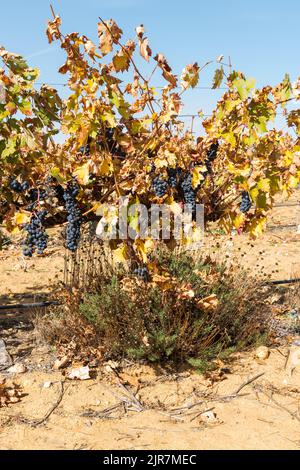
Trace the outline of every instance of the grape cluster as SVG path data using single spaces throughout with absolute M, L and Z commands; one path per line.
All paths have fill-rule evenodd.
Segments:
M 67 188 L 65 189 L 63 198 L 65 202 L 65 206 L 68 213 L 67 220 L 68 222 L 66 232 L 66 245 L 69 250 L 74 252 L 77 248 L 80 238 L 80 232 L 82 221 L 81 211 L 80 210 L 77 203 L 76 198 L 79 192 L 79 186 L 77 182 L 73 180 L 67 184 Z
M 168 168 L 167 171 L 168 175 L 168 179 L 167 181 L 170 188 L 176 188 L 178 183 L 178 178 L 180 178 L 181 174 L 181 168 Z
M 27 236 L 24 243 L 23 254 L 28 257 L 31 257 L 36 248 L 38 254 L 43 254 L 47 246 L 48 235 L 46 233 L 43 224 L 48 211 L 42 210 L 34 213 L 32 215 L 29 223 L 24 227 L 27 232 Z
M 138 267 L 133 270 L 133 274 L 137 277 L 145 281 L 148 281 L 149 279 L 149 273 L 147 267 Z
M 187 205 L 188 208 L 194 212 L 196 208 L 196 191 L 193 189 L 192 184 L 192 179 L 191 174 L 187 173 L 186 172 L 181 181 L 181 189 L 183 194 L 184 200 L 184 201 Z
M 95 142 L 99 149 L 108 150 L 112 155 L 116 156 L 121 159 L 125 159 L 126 155 L 124 150 L 118 143 L 115 137 L 115 133 L 114 128 L 106 128 L 105 133 L 99 132 L 96 138 L 96 142 Z M 87 141 L 87 144 L 80 147 L 79 152 L 81 155 L 90 156 L 90 144 L 92 143 L 92 139 L 90 136 Z
M 247 191 L 243 191 L 242 194 L 242 200 L 240 206 L 240 211 L 243 213 L 247 213 L 250 209 L 252 206 L 252 202 L 248 192 Z
M 206 161 L 206 162 L 210 162 L 210 163 L 214 161 L 215 160 L 217 156 L 217 152 L 219 147 L 219 143 L 217 142 L 211 145 L 209 150 L 207 154 Z
M 14 179 L 10 182 L 10 184 L 9 185 L 12 190 L 18 193 L 20 193 L 24 192 L 29 189 L 29 183 L 26 181 L 25 181 L 21 183 L 18 180 Z
M 219 145 L 219 143 L 217 142 L 211 145 L 206 156 L 206 158 L 204 162 L 207 169 L 207 171 L 203 173 L 204 178 L 206 178 L 207 174 L 212 172 L 212 164 L 215 159 L 216 159 Z
M 155 177 L 152 182 L 152 186 L 154 190 L 156 196 L 160 198 L 164 196 L 166 193 L 168 189 L 168 183 L 160 178 L 159 177 Z

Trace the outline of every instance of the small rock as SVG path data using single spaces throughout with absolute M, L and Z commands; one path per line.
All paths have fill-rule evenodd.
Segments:
M 68 375 L 68 378 L 71 379 L 87 380 L 91 378 L 89 372 L 89 366 L 82 366 L 84 367 L 75 368 L 71 369 L 71 370 Z
M 217 414 L 212 411 L 208 411 L 201 414 L 201 420 L 207 423 L 211 424 L 218 423 L 219 421 Z
M 268 358 L 270 353 L 269 349 L 265 346 L 261 346 L 257 348 L 255 352 L 255 355 L 257 359 L 264 360 Z
M 50 388 L 52 384 L 52 382 L 51 381 L 47 381 L 43 384 L 43 388 Z
M 17 363 L 10 368 L 6 371 L 12 374 L 18 374 L 25 373 L 27 370 L 24 364 L 20 363 Z

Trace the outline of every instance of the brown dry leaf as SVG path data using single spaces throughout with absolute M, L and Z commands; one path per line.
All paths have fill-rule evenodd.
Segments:
M 105 55 L 112 51 L 113 44 L 113 40 L 111 36 L 103 23 L 99 23 L 98 26 L 98 34 L 100 41 L 100 49 L 103 55 Z
M 206 372 L 204 375 L 205 379 L 206 379 L 209 386 L 213 386 L 215 383 L 226 380 L 227 378 L 225 370 L 227 370 L 222 367 L 221 367 L 214 371 L 212 371 Z M 229 369 L 227 372 L 229 371 L 230 373 Z
M 198 301 L 197 302 L 197 306 L 205 311 L 212 311 L 216 309 L 219 303 L 219 301 L 216 295 L 217 294 L 212 294 Z
M 171 84 L 173 88 L 177 86 L 177 77 L 171 73 L 172 70 L 163 54 L 159 53 L 153 59 L 157 61 L 159 67 L 161 68 L 163 72 L 162 74 L 165 79 Z
M 219 274 L 215 272 L 215 273 L 203 271 L 197 270 L 194 270 L 195 274 L 197 274 L 203 282 L 209 285 L 212 285 L 216 283 L 219 277 Z
M 155 285 L 159 285 L 161 290 L 164 291 L 166 291 L 174 288 L 174 280 L 169 276 L 171 275 L 164 275 L 154 274 L 152 277 L 152 283 Z
M 124 384 L 127 384 L 134 387 L 138 387 L 140 383 L 140 379 L 129 374 L 130 373 L 123 372 L 118 374 Z
M 178 115 L 180 111 L 181 105 L 182 103 L 179 94 L 175 93 L 172 93 L 170 96 L 168 104 L 168 111 L 170 115 Z
M 60 37 L 60 31 L 59 29 L 61 25 L 61 18 L 58 16 L 57 15 L 53 21 L 49 21 L 48 24 L 46 32 L 48 38 L 48 42 L 51 43 L 52 43 L 54 39 L 59 39 Z
M 84 44 L 84 48 L 88 55 L 93 58 L 95 55 L 96 49 L 96 45 L 90 40 L 89 40 Z
M 103 23 L 102 22 L 98 23 L 98 35 L 100 42 L 100 49 L 104 56 L 105 55 L 112 51 L 113 44 L 118 44 L 123 32 L 117 25 L 114 20 L 110 19 L 110 20 Z
M 146 37 L 139 41 L 140 49 L 140 53 L 143 58 L 148 62 L 152 54 L 152 51 L 150 47 L 149 48 L 149 44 L 148 37 L 147 39 Z
M 124 91 L 130 94 L 135 97 L 139 96 L 138 95 L 139 83 L 139 79 L 137 74 L 135 72 L 134 76 L 134 80 L 133 83 L 131 83 L 127 84 Z

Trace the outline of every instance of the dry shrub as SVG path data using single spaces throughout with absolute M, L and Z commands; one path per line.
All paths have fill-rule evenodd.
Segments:
M 73 343 L 75 351 L 100 348 L 102 355 L 105 359 L 135 358 L 164 363 L 182 363 L 187 362 L 203 370 L 211 366 L 212 360 L 216 358 L 223 358 L 231 352 L 261 341 L 268 334 L 268 307 L 264 300 L 264 290 L 244 272 L 234 269 L 229 270 L 208 258 L 196 261 L 186 253 L 178 253 L 160 250 L 152 260 L 150 282 L 145 282 L 123 272 L 114 271 L 105 276 L 102 270 L 100 276 L 85 284 L 84 289 L 76 289 L 68 290 L 66 296 L 65 311 L 54 314 L 47 321 L 46 336 L 49 340 L 67 348 Z

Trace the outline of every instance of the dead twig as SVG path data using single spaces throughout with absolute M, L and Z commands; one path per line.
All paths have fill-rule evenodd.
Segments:
M 238 387 L 236 391 L 229 395 L 221 396 L 216 396 L 208 397 L 200 401 L 198 401 L 192 404 L 186 405 L 182 407 L 172 409 L 170 413 L 180 414 L 184 412 L 186 410 L 188 410 L 194 407 L 202 404 L 208 402 L 220 401 L 224 402 L 229 401 L 237 397 L 243 395 L 239 395 L 242 389 L 248 385 L 249 384 L 253 382 L 263 375 L 264 375 L 264 372 L 258 374 L 244 382 Z
M 241 384 L 236 391 L 232 396 L 235 396 L 239 394 L 239 393 L 244 387 L 258 379 L 260 377 L 264 375 L 264 372 L 263 372 L 254 376 Z
M 300 422 L 300 418 L 297 413 L 297 411 L 293 412 L 283 405 L 273 398 L 273 395 L 272 390 L 269 395 L 264 389 L 265 388 L 257 386 L 256 389 L 257 390 L 262 393 L 275 405 L 279 408 L 286 412 L 294 419 L 295 419 Z
M 215 407 L 211 407 L 211 408 L 204 410 L 198 413 L 192 418 L 191 418 L 190 422 L 194 421 L 196 419 L 203 414 L 207 412 L 209 412 L 215 409 Z
M 120 402 L 118 403 L 98 412 L 96 411 L 91 410 L 81 413 L 81 415 L 79 416 L 86 417 L 96 418 L 105 419 L 115 419 L 109 415 L 118 409 L 123 406 L 123 402 Z
M 18 420 L 23 423 L 34 427 L 44 423 L 58 407 L 60 404 L 63 398 L 64 392 L 64 381 L 60 381 L 60 390 L 59 395 L 56 401 L 46 414 L 40 419 L 28 419 L 23 417 L 19 417 Z
M 126 386 L 120 382 L 119 385 L 126 393 L 130 397 L 126 397 L 122 398 L 122 399 L 127 406 L 127 409 L 133 410 L 139 412 L 143 411 L 144 409 L 141 403 L 140 402 Z M 130 408 L 128 406 L 129 404 Z

